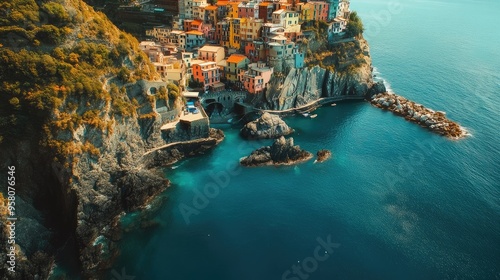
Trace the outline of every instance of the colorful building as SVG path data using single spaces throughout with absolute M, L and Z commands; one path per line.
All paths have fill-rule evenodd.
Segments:
M 226 60 L 227 64 L 225 72 L 225 75 L 228 81 L 236 82 L 240 80 L 238 77 L 241 75 L 240 70 L 246 68 L 250 61 L 245 55 L 239 54 L 233 54 Z
M 216 34 L 216 40 L 220 46 L 227 47 L 229 47 L 230 30 L 230 26 L 229 22 L 224 20 L 225 21 L 221 21 L 217 22 L 216 27 L 216 31 L 215 36 Z
M 263 2 L 258 5 L 259 9 L 259 16 L 257 16 L 265 22 L 263 23 L 272 22 L 272 15 L 275 10 L 273 3 L 269 2 Z
M 195 19 L 204 20 L 205 14 L 205 7 L 207 6 L 193 6 L 192 8 L 193 18 Z
M 260 38 L 260 31 L 263 24 L 263 20 L 258 18 L 242 18 L 240 21 L 240 36 L 241 40 L 248 41 L 252 41 L 257 39 Z
M 304 53 L 299 51 L 298 47 L 296 46 L 294 49 L 293 53 L 294 57 L 294 67 L 297 68 L 303 68 L 304 66 L 304 61 L 305 57 Z
M 311 1 L 307 3 L 309 3 L 312 4 L 314 8 L 313 13 L 313 19 L 316 20 L 327 21 L 328 19 L 329 11 L 329 7 L 328 3 L 320 1 Z
M 335 18 L 340 17 L 345 19 L 349 19 L 350 9 L 349 11 L 350 2 L 346 0 L 327 0 L 327 1 L 329 5 L 329 11 L 328 20 L 330 21 L 334 19 Z
M 231 18 L 233 19 L 229 19 L 230 27 L 230 34 L 229 47 L 232 48 L 236 49 L 240 49 L 240 18 Z
M 181 54 L 181 58 L 186 68 L 186 80 L 190 80 L 192 75 L 192 67 L 191 62 L 193 59 L 194 58 L 193 53 L 189 52 L 182 52 Z
M 229 11 L 228 7 L 229 1 L 219 1 L 216 3 L 217 9 L 217 17 L 220 19 L 226 18 L 228 15 Z
M 233 1 L 235 2 L 229 2 L 228 5 L 228 17 L 233 18 L 238 18 L 238 6 L 242 3 L 238 1 Z
M 194 60 L 190 63 L 192 63 L 192 76 L 194 80 L 198 82 L 203 83 L 204 89 L 207 90 L 211 87 L 218 87 L 220 83 L 220 76 L 219 69 L 215 62 L 209 61 Z
M 244 50 L 245 51 L 245 55 L 253 62 L 262 61 L 266 60 L 266 49 L 265 45 L 263 41 L 254 41 L 246 43 Z
M 198 59 L 206 61 L 212 61 L 218 63 L 221 61 L 225 58 L 225 53 L 224 48 L 219 46 L 214 46 L 206 45 L 204 46 L 198 50 Z
M 185 49 L 187 50 L 191 50 L 200 47 L 205 44 L 205 39 L 204 34 L 200 31 L 196 31 L 192 30 L 194 31 L 189 31 L 185 33 L 186 35 L 186 44 Z
M 300 3 L 297 7 L 299 8 L 296 10 L 300 12 L 299 22 L 301 23 L 310 21 L 314 20 L 314 5 L 310 3 Z
M 177 30 L 172 30 L 168 36 L 167 37 L 167 43 L 175 45 L 180 48 L 183 49 L 185 48 L 185 40 L 184 42 L 185 36 L 185 32 Z
M 248 70 L 244 74 L 241 81 L 245 89 L 250 93 L 255 94 L 262 93 L 267 86 L 270 80 L 273 73 L 273 67 L 268 67 L 262 62 L 257 63 L 253 63 L 248 65 Z
M 205 22 L 208 23 L 215 25 L 217 22 L 217 6 L 206 6 L 204 9 L 205 12 L 204 19 Z
M 241 18 L 258 18 L 259 16 L 259 4 L 256 2 L 251 1 L 247 3 L 244 2 L 238 5 L 238 17 Z
M 197 19 L 193 20 L 189 19 L 185 19 L 183 23 L 183 27 L 184 31 L 193 31 L 191 30 L 198 31 L 202 31 L 202 27 L 203 23 L 201 20 Z

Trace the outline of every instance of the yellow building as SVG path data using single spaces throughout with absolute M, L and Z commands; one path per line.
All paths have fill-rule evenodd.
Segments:
M 241 2 L 236 1 L 234 2 L 229 2 L 228 5 L 228 17 L 233 18 L 238 18 L 238 6 Z
M 229 19 L 230 26 L 230 30 L 229 47 L 232 48 L 236 49 L 240 49 L 240 22 L 241 18 L 233 18 Z
M 303 4 L 299 6 L 300 16 L 300 21 L 301 23 L 310 21 L 314 19 L 314 5 L 310 3 L 300 3 Z
M 243 74 L 245 73 L 239 70 L 243 70 L 246 68 L 250 61 L 245 55 L 239 54 L 233 54 L 226 60 L 227 64 L 225 73 L 227 80 L 234 82 L 240 81 L 240 76 L 242 72 Z
M 299 25 L 299 19 L 300 13 L 296 11 L 286 11 L 285 14 L 285 19 L 283 23 L 283 27 L 286 28 L 288 28 L 295 25 Z
M 242 18 L 240 21 L 240 39 L 244 41 L 252 41 L 257 39 L 260 38 L 259 33 L 260 30 L 263 24 L 264 23 L 262 19 L 256 18 L 258 19 L 252 18 Z

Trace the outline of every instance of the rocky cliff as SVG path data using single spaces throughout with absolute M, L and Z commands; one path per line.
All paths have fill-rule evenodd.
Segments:
M 175 87 L 164 83 L 154 94 L 143 80 L 155 80 L 157 76 L 154 67 L 138 48 L 138 42 L 131 36 L 118 30 L 102 13 L 96 12 L 80 0 L 43 1 L 25 0 L 13 0 L 0 2 L 0 79 L 2 83 L 0 90 L 0 188 L 3 193 L 7 190 L 7 166 L 16 166 L 16 199 L 18 210 L 16 273 L 9 273 L 5 254 L 0 254 L 0 275 L 9 279 L 46 279 L 55 261 L 57 253 L 63 248 L 74 247 L 76 253 L 75 258 L 84 279 L 99 279 L 117 254 L 116 242 L 121 236 L 116 227 L 120 214 L 141 207 L 157 194 L 168 187 L 169 183 L 144 156 L 148 151 L 165 145 L 168 141 L 160 132 L 162 117 L 157 110 L 158 105 L 173 111 L 178 109 L 180 97 Z M 175 153 L 175 160 L 202 152 L 216 145 L 223 136 L 215 131 L 210 132 L 218 138 L 189 144 L 190 151 L 179 147 Z M 5 217 L 0 214 L 0 247 L 6 248 Z
M 319 55 L 311 55 L 307 62 L 308 66 L 299 69 L 293 68 L 286 74 L 276 75 L 272 78 L 265 94 L 258 98 L 254 98 L 251 102 L 257 107 L 273 110 L 283 110 L 300 107 L 324 97 L 332 97 L 337 100 L 348 99 L 362 99 L 370 95 L 385 91 L 383 84 L 374 83 L 372 75 L 372 64 L 367 42 L 363 39 L 356 39 L 352 41 L 326 47 Z

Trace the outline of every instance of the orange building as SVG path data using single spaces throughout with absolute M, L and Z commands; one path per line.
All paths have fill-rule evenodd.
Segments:
M 198 82 L 203 83 L 205 90 L 207 90 L 211 87 L 216 88 L 220 87 L 220 76 L 219 69 L 216 63 L 212 61 L 205 61 L 197 60 L 192 62 L 192 76 L 194 80 Z
M 197 19 L 195 20 L 184 20 L 184 25 L 183 27 L 185 32 L 194 30 L 197 31 L 202 31 L 202 27 L 203 23 L 201 20 Z

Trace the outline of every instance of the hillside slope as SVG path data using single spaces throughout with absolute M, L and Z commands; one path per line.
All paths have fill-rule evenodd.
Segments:
M 114 242 L 118 237 L 115 226 L 121 213 L 141 206 L 153 196 L 167 187 L 168 183 L 162 175 L 143 167 L 142 156 L 147 150 L 165 144 L 159 131 L 161 117 L 153 110 L 158 101 L 173 108 L 181 106 L 180 92 L 174 87 L 161 87 L 156 95 L 150 95 L 146 80 L 155 80 L 157 75 L 153 66 L 140 50 L 136 39 L 116 28 L 102 13 L 96 12 L 80 0 L 62 0 L 46 1 L 20 0 L 4 1 L 0 2 L 0 149 L 1 191 L 6 190 L 6 171 L 8 166 L 16 166 L 16 181 L 20 218 L 16 242 L 19 247 L 15 274 L 8 274 L 5 254 L 0 254 L 0 275 L 8 275 L 14 279 L 46 279 L 55 259 L 63 248 L 74 247 L 79 269 L 85 278 L 97 275 L 110 265 L 117 251 Z M 0 234 L 0 243 L 6 246 L 5 235 Z M 5 233 L 5 223 L 1 221 L 0 232 Z

